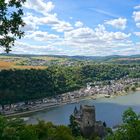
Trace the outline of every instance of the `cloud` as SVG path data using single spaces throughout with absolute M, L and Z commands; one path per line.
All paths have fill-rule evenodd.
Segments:
M 52 34 L 47 33 L 49 32 L 41 31 L 29 31 L 25 37 L 26 40 L 29 40 L 26 42 L 16 42 L 15 48 L 14 46 L 13 49 L 13 53 L 17 53 L 20 54 L 21 52 L 25 54 L 33 54 L 31 53 L 38 54 L 48 54 L 69 55 L 105 55 L 118 54 L 123 52 L 125 54 L 127 48 L 131 48 L 133 45 L 131 41 L 129 41 L 129 38 L 131 34 L 126 34 L 122 32 L 111 32 L 107 31 L 104 25 L 98 25 L 97 27 L 93 29 L 88 27 L 83 27 L 64 32 L 64 36 L 61 36 L 61 39 L 58 35 Z M 128 49 L 127 52 L 128 54 Z
M 129 36 L 130 38 L 131 34 L 126 34 L 122 32 L 108 32 L 104 26 L 103 25 L 99 25 L 94 29 L 92 29 L 88 27 L 75 29 L 72 30 L 64 33 L 64 38 L 60 41 L 53 43 L 52 45 L 60 47 L 63 46 L 66 48 L 69 48 L 70 50 L 68 54 L 77 55 L 112 55 L 110 54 L 115 53 L 117 54 L 115 50 L 121 50 L 127 47 L 132 45 L 132 43 L 133 42 L 129 41 Z M 65 53 L 65 50 L 64 51 Z
M 42 14 L 44 16 L 38 17 L 37 17 L 31 14 L 26 15 L 26 17 L 24 17 L 25 23 L 28 24 L 24 27 L 27 28 L 24 30 L 35 30 L 39 28 L 39 26 L 44 25 L 52 26 L 51 27 L 52 29 L 57 31 L 58 32 L 62 32 L 67 31 L 73 29 L 72 25 L 70 23 L 63 20 L 61 20 L 58 18 L 56 13 L 52 14 L 53 13 L 48 13 L 50 12 L 54 9 L 55 5 L 50 1 L 46 3 L 45 4 L 44 0 L 27 0 L 27 1 L 24 6 L 26 8 L 34 10 L 37 12 Z
M 134 32 L 135 35 L 140 37 L 140 32 Z
M 99 41 L 104 42 L 118 40 L 123 40 L 131 36 L 129 35 L 131 34 L 126 34 L 122 32 L 108 32 L 103 25 L 98 25 L 98 27 L 93 30 L 93 29 L 87 27 L 85 28 L 81 28 L 75 29 L 69 32 L 65 32 L 64 36 L 66 40 L 69 40 L 77 42 L 78 41 L 86 41 L 86 44 L 88 40 L 92 41 L 89 43 L 93 44 L 96 41 L 101 42 Z
M 43 55 L 48 54 L 61 54 L 59 55 L 63 54 L 63 50 L 60 48 L 54 46 L 48 45 L 50 44 L 46 45 L 48 44 L 44 45 L 31 45 L 33 44 L 26 43 L 19 41 L 21 42 L 16 42 L 15 47 L 14 45 L 12 53 L 21 54 L 22 51 L 22 54 L 38 54 L 42 55 L 45 54 Z
M 134 11 L 133 13 L 133 17 L 135 21 L 135 22 L 139 22 L 140 20 L 140 11 Z
M 122 31 L 126 28 L 127 20 L 126 18 L 120 18 L 116 15 L 111 12 L 95 8 L 90 8 L 88 9 L 100 14 L 105 17 L 111 17 L 114 19 L 106 21 L 100 25 L 100 24 L 93 28 L 87 26 L 79 20 L 72 24 L 75 18 L 73 16 L 75 15 L 68 15 L 67 19 L 70 21 L 67 21 L 62 18 L 60 18 L 58 14 L 53 12 L 55 6 L 53 2 L 45 0 L 27 0 L 24 6 L 25 8 L 25 14 L 23 18 L 27 25 L 24 28 L 25 33 L 25 37 L 23 40 L 17 41 L 13 49 L 13 53 L 36 54 L 47 54 L 70 55 L 104 55 L 121 54 L 125 55 L 130 54 L 134 51 L 134 54 L 140 52 L 139 45 L 131 41 L 131 33 L 126 33 Z M 137 10 L 133 12 L 133 17 L 135 20 L 137 27 L 140 27 L 140 20 L 139 11 Z M 105 25 L 110 25 L 116 28 L 122 30 L 116 32 L 110 31 L 105 28 Z M 138 37 L 140 33 L 136 32 L 135 33 Z
M 140 11 L 134 11 L 133 13 L 133 17 L 136 24 L 136 27 L 139 28 L 140 28 Z
M 54 8 L 55 6 L 51 1 L 47 2 L 44 2 L 44 0 L 27 0 L 24 5 L 25 8 L 34 10 L 39 13 L 43 13 L 41 14 L 46 15 L 49 13 L 47 12 L 51 12 Z
M 41 17 L 38 18 L 38 22 L 42 24 L 46 24 L 54 26 L 53 25 L 59 24 L 60 20 L 57 18 L 57 14 L 48 14 L 47 16 Z
M 140 23 L 136 23 L 136 25 L 139 29 L 140 27 Z
M 75 27 L 82 27 L 83 25 L 84 24 L 80 21 L 78 21 L 75 23 Z
M 37 26 L 41 24 L 39 23 L 38 22 L 39 18 L 34 16 L 32 16 L 34 15 L 30 13 L 26 13 L 24 17 L 23 16 L 24 23 L 25 21 L 25 26 L 23 28 L 24 31 L 33 31 L 39 29 L 39 26 Z
M 57 31 L 57 32 L 61 32 L 68 31 L 73 29 L 72 25 L 68 22 L 63 21 L 59 21 L 58 24 L 53 25 L 52 28 L 53 29 Z
M 133 8 L 137 10 L 138 9 L 140 9 L 140 5 L 138 5 Z
M 63 20 L 60 20 L 58 19 L 56 14 L 49 14 L 49 15 L 45 17 L 39 18 L 38 22 L 41 24 L 47 25 L 51 26 L 52 29 L 58 31 L 56 32 L 61 32 L 68 31 L 73 29 L 72 25 L 70 23 Z
M 25 20 L 26 26 L 25 25 L 24 30 L 28 31 L 31 30 L 31 31 L 39 29 L 40 26 L 50 26 L 51 28 L 52 29 L 58 31 L 56 32 L 61 32 L 68 31 L 73 29 L 72 25 L 70 23 L 63 20 L 58 19 L 57 14 L 53 13 L 55 14 L 48 14 L 45 16 L 40 16 L 42 17 L 38 16 L 38 17 L 34 15 L 31 13 L 26 13 L 24 17 L 23 18 L 24 22 Z
M 104 23 L 112 26 L 118 29 L 124 30 L 126 28 L 127 20 L 126 18 L 119 18 L 117 19 L 109 20 Z
M 28 32 L 28 34 L 24 37 L 27 39 L 32 39 L 36 41 L 54 41 L 60 38 L 58 37 L 60 36 L 53 34 L 49 34 L 48 32 L 38 31 L 34 31 L 32 32 Z

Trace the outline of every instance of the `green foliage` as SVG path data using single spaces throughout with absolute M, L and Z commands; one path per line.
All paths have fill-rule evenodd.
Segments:
M 70 122 L 69 126 L 72 131 L 72 134 L 75 136 L 80 136 L 81 135 L 80 130 L 80 128 L 75 120 L 73 115 L 71 115 L 70 118 Z
M 82 67 L 81 70 L 82 73 L 85 79 L 86 80 L 88 80 L 85 82 L 90 82 L 94 80 L 97 81 L 108 80 L 112 80 L 119 79 L 127 75 L 128 73 L 128 69 L 122 66 L 118 65 L 111 65 L 101 64 L 98 64 L 94 65 L 87 65 Z
M 127 86 L 124 88 L 125 92 L 128 92 L 129 90 L 129 86 Z
M 84 138 L 85 137 L 80 136 L 80 133 L 78 134 L 79 136 L 76 136 L 75 132 L 77 133 L 78 132 L 72 130 L 74 126 L 73 127 L 69 127 L 61 125 L 55 125 L 50 122 L 47 123 L 43 121 L 39 121 L 38 124 L 32 125 L 28 125 L 22 122 L 24 121 L 17 119 L 7 119 L 1 116 L 0 117 L 0 140 L 85 140 Z M 123 123 L 113 132 L 109 127 L 108 130 L 108 136 L 104 139 L 107 140 L 140 140 L 140 116 L 135 113 L 130 107 L 129 109 L 125 111 L 122 118 L 123 118 Z M 95 134 L 93 134 L 89 139 L 85 139 L 88 140 L 100 140 L 100 138 Z
M 123 117 L 123 124 L 120 126 L 118 128 L 115 132 L 106 138 L 106 140 L 140 140 L 140 116 L 135 113 L 130 107 L 129 109 L 124 112 Z
M 128 75 L 132 78 L 140 78 L 140 68 L 139 67 L 137 68 L 132 70 L 130 74 Z
M 2 104 L 15 102 L 29 100 L 34 99 L 41 98 L 45 96 L 51 96 L 51 93 L 54 93 L 54 85 L 52 80 L 53 80 L 52 76 L 49 70 L 12 70 L 8 71 L 4 70 L 5 71 L 0 72 L 0 103 Z
M 132 87 L 131 85 L 131 90 L 134 91 L 136 91 L 136 86 L 134 84 Z
M 25 24 L 22 19 L 23 12 L 22 5 L 25 1 L 26 0 L 11 0 L 7 3 L 6 4 L 5 0 L 0 0 L 0 46 L 5 48 L 5 50 L 8 54 L 12 45 L 13 46 L 16 39 L 18 38 L 20 39 L 24 34 L 23 30 L 22 32 L 20 28 L 21 27 L 25 25 Z
M 114 80 L 119 79 L 125 76 L 131 75 L 135 70 L 131 71 L 131 66 L 100 64 L 96 64 L 92 65 L 74 66 L 69 67 L 63 66 L 65 67 L 59 66 L 53 66 L 43 70 L 37 70 L 33 69 L 29 70 L 1 70 L 0 73 L 0 104 L 8 104 L 17 102 L 21 101 L 25 101 L 44 98 L 45 97 L 49 97 L 64 93 L 71 91 L 77 90 L 85 86 L 87 82 L 90 82 L 101 81 L 106 84 L 107 80 Z
M 26 125 L 28 126 L 25 125 L 23 129 L 19 132 L 19 136 L 21 140 L 38 140 L 38 136 L 36 134 L 35 128 L 31 125 Z
M 81 140 L 79 139 L 83 140 L 85 139 L 79 138 L 81 137 L 77 138 L 73 136 L 71 130 L 66 126 L 58 126 L 54 125 L 51 123 L 46 123 L 43 121 L 39 121 L 38 124 L 34 125 L 27 125 L 23 123 L 23 122 L 19 120 L 15 120 L 7 119 L 3 117 L 0 117 L 0 140 Z M 13 121 L 14 121 L 14 125 L 13 126 Z M 15 123 L 16 122 L 18 122 L 18 124 Z

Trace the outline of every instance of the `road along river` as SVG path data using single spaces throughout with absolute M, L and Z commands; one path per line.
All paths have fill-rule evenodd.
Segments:
M 75 106 L 79 107 L 81 105 L 85 105 L 83 104 L 90 105 L 95 105 L 96 109 L 96 119 L 98 120 L 105 121 L 109 127 L 112 127 L 116 125 L 121 123 L 122 114 L 127 108 L 131 107 L 138 113 L 140 113 L 140 91 L 135 91 L 137 92 L 131 92 L 130 94 L 122 96 L 119 96 L 111 98 L 100 98 L 95 100 L 91 99 L 84 100 L 77 103 L 69 104 L 67 104 L 60 106 L 48 109 L 42 111 L 27 115 L 27 123 L 31 124 L 32 123 L 37 123 L 37 119 L 41 120 L 50 121 L 54 123 L 55 124 L 62 124 L 66 125 L 69 124 L 69 117 L 73 112 Z

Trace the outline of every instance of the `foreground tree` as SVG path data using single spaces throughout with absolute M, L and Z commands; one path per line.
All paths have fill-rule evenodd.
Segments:
M 55 125 L 50 122 L 46 123 L 43 121 L 39 121 L 38 124 L 30 125 L 25 124 L 22 120 L 16 119 L 7 119 L 4 117 L 0 116 L 0 140 L 85 140 L 81 137 L 79 137 L 77 138 L 73 136 L 70 128 L 69 127 L 60 125 L 60 126 Z
M 24 34 L 24 33 L 21 29 L 25 24 L 22 19 L 23 12 L 22 5 L 25 1 L 26 0 L 0 0 L 0 46 L 3 47 L 6 52 L 6 53 L 10 53 L 8 52 L 11 51 L 11 48 L 14 44 L 16 39 L 21 38 Z
M 129 109 L 124 112 L 123 117 L 123 123 L 114 133 L 114 134 L 108 137 L 107 140 L 140 140 L 140 119 L 139 121 L 140 116 L 135 113 L 130 107 Z
M 72 131 L 72 134 L 75 136 L 80 136 L 81 135 L 80 128 L 75 120 L 73 115 L 71 115 L 70 118 L 70 122 L 69 126 Z

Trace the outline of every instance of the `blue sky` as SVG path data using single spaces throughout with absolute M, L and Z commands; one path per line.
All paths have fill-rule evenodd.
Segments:
M 54 0 L 50 1 L 46 0 L 28 0 L 24 5 L 24 11 L 25 13 L 23 18 L 26 24 L 26 25 L 23 29 L 25 32 L 25 37 L 22 39 L 17 41 L 13 49 L 12 53 L 35 54 L 75 55 L 97 56 L 112 55 L 129 55 L 140 54 L 140 0 Z

